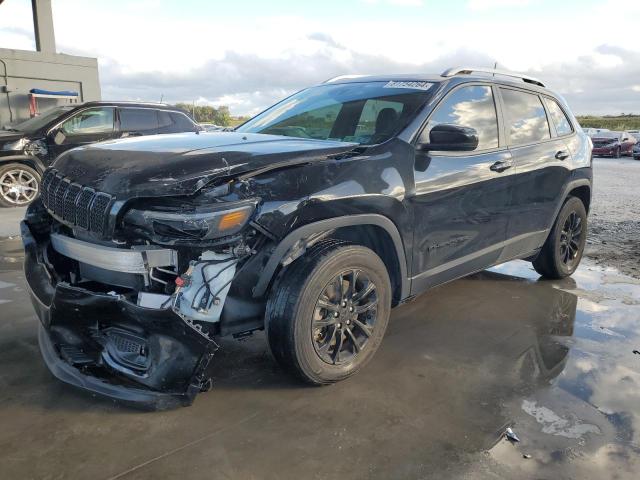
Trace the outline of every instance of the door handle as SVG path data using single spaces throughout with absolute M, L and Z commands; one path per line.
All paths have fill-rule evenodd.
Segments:
M 555 154 L 555 158 L 559 160 L 563 160 L 567 159 L 570 155 L 569 154 L 566 150 L 560 150 Z
M 503 161 L 498 161 L 494 163 L 490 166 L 490 170 L 496 172 L 500 173 L 512 167 L 513 165 L 511 160 L 507 160 Z

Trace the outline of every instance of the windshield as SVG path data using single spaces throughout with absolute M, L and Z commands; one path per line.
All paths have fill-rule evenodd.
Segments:
M 358 143 L 364 145 L 380 143 L 390 138 L 405 126 L 413 118 L 429 97 L 433 84 L 426 82 L 386 82 L 351 83 L 334 85 L 326 84 L 301 91 L 275 105 L 236 129 L 237 132 L 258 133 L 324 140 L 333 140 Z
M 72 109 L 72 106 L 59 106 L 46 111 L 38 116 L 29 119 L 10 126 L 8 129 L 17 131 L 30 132 L 40 129 L 58 117 L 63 113 Z

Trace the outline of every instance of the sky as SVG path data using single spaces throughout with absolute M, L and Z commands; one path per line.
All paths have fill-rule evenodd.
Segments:
M 496 61 L 499 68 L 524 72 L 539 78 L 565 97 L 576 114 L 599 114 L 640 113 L 640 0 L 321 0 L 225 0 L 139 0 L 52 0 L 57 50 L 61 53 L 98 57 L 102 99 L 183 102 L 230 107 L 232 114 L 253 115 L 288 94 L 340 74 L 440 73 L 448 67 L 462 65 L 492 67 Z M 5 0 L 0 7 L 0 48 L 35 49 L 29 0 Z

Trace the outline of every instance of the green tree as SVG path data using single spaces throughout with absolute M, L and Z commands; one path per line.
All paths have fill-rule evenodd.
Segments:
M 184 103 L 179 103 L 174 106 L 190 114 L 197 122 L 212 123 L 222 126 L 228 126 L 232 123 L 232 119 L 229 108 L 226 106 L 221 106 L 217 108 L 211 106 L 201 105 L 191 105 Z

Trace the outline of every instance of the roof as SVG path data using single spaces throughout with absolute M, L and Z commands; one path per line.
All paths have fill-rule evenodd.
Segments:
M 177 110 L 181 110 L 178 108 L 165 103 L 153 102 L 124 101 L 89 101 L 76 105 L 84 107 L 89 106 L 129 106 L 148 107 L 162 109 Z
M 424 82 L 439 83 L 453 81 L 457 83 L 462 83 L 479 81 L 496 83 L 530 89 L 539 92 L 549 93 L 551 91 L 537 79 L 525 75 L 507 71 L 481 68 L 467 67 L 449 68 L 441 74 L 426 74 L 422 73 L 414 74 L 407 73 L 403 74 L 377 75 L 343 75 L 329 79 L 323 83 L 337 84 L 350 83 L 395 81 L 412 82 Z

